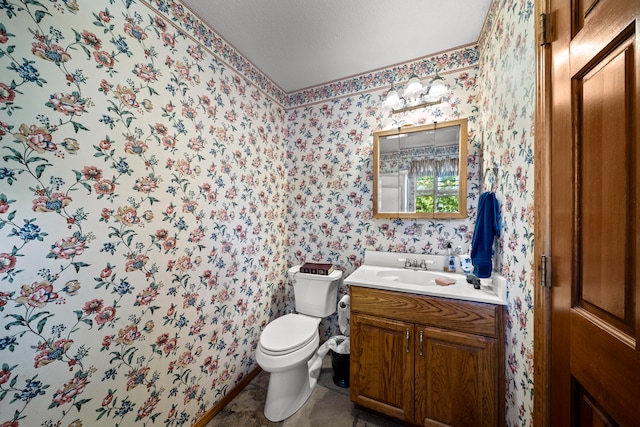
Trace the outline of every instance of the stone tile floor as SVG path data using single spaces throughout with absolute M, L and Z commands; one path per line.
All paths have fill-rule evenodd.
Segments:
M 331 358 L 328 354 L 323 360 L 323 365 L 318 382 L 307 402 L 294 414 L 286 420 L 274 423 L 266 419 L 263 412 L 269 377 L 269 373 L 263 371 L 254 378 L 251 383 L 205 426 L 207 427 L 224 427 L 231 426 L 254 427 L 396 427 L 403 425 L 385 418 L 355 407 L 349 397 L 350 388 L 343 388 L 336 386 L 333 382 L 333 371 L 331 367 Z

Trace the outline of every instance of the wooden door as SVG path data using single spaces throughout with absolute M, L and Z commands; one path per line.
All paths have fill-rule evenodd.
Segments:
M 495 427 L 504 424 L 504 399 L 499 382 L 502 378 L 497 369 L 504 369 L 499 362 L 498 351 L 499 339 L 423 326 L 416 326 L 415 371 L 415 380 L 416 424 L 423 426 L 454 426 Z
M 640 330 L 639 195 L 638 92 L 640 88 L 639 14 L 640 0 L 550 0 L 551 36 L 550 92 L 550 184 L 550 244 L 552 267 L 549 401 L 551 426 L 640 426 Z
M 404 421 L 413 422 L 414 404 L 413 324 L 356 313 L 351 313 L 350 392 L 351 400 L 355 403 Z

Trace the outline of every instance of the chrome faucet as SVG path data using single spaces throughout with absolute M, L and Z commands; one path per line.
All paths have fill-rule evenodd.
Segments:
M 406 269 L 421 270 L 428 270 L 427 264 L 434 264 L 434 261 L 428 260 L 424 260 L 424 259 L 419 262 L 417 259 L 412 260 L 408 258 L 404 260 L 404 268 Z

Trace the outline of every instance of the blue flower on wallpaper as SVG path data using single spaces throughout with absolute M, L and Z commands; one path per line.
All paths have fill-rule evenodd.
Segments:
M 42 233 L 40 227 L 37 225 L 29 222 L 25 219 L 25 225 L 18 230 L 13 232 L 16 235 L 22 240 L 26 241 L 37 240 L 43 240 L 41 239 L 48 234 Z
M 0 167 L 0 179 L 5 179 L 10 180 L 15 177 L 15 173 L 11 170 L 5 167 Z
M 25 60 L 23 64 L 14 68 L 17 72 L 19 76 L 23 79 L 28 82 L 34 82 L 38 81 L 39 77 L 39 73 L 37 69 Z

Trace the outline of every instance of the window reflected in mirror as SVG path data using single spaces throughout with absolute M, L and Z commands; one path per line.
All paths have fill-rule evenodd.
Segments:
M 374 218 L 465 218 L 466 212 L 467 119 L 453 121 L 422 126 L 408 127 L 374 133 Z

